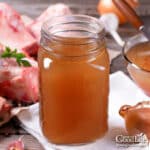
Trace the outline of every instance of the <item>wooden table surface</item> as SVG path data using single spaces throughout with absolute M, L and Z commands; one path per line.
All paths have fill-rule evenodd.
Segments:
M 36 139 L 28 133 L 21 128 L 20 124 L 17 119 L 18 118 L 12 118 L 11 121 L 0 128 L 0 150 L 6 150 L 7 147 L 9 143 L 16 139 L 17 139 L 22 136 L 24 137 L 22 138 L 25 145 L 25 150 L 44 150 L 44 149 Z M 120 55 L 112 61 L 111 68 L 111 73 L 121 70 L 127 73 L 126 69 L 126 65 L 125 61 L 122 56 L 123 55 Z M 12 4 L 17 8 L 18 8 L 17 5 L 19 5 L 19 11 L 25 14 L 27 13 L 32 17 L 34 17 L 38 15 L 41 11 L 36 11 L 35 14 L 32 10 L 31 14 L 25 9 L 23 9 L 22 2 L 23 4 L 23 5 L 27 5 L 26 1 L 25 1 L 16 0 L 16 2 L 13 0 L 14 1 L 8 0 L 4 0 L 9 2 Z M 122 26 L 119 30 L 120 33 L 123 38 L 125 39 L 130 36 L 134 35 L 136 33 L 134 29 L 128 25 L 124 26 Z M 107 40 L 107 44 L 109 48 L 116 50 L 121 50 L 121 46 L 120 48 L 108 35 Z M 148 26 L 150 26 L 150 16 L 146 16 L 148 17 L 143 17 L 143 19 L 147 25 Z M 47 3 L 42 3 L 41 7 L 42 9 L 46 7 L 48 3 Z M 90 11 L 91 15 L 93 13 L 94 16 L 98 14 L 95 13 L 95 11 Z M 88 13 L 82 11 L 82 13 L 90 14 Z M 27 1 L 28 3 L 29 2 L 29 0 L 28 0 Z M 75 10 L 78 12 L 80 11 Z M 97 2 L 97 0 L 94 1 Z M 44 1 L 46 2 L 46 0 Z M 21 5 L 22 7 L 20 7 Z M 40 3 L 40 0 L 39 1 Z M 36 8 L 37 10 L 37 7 Z

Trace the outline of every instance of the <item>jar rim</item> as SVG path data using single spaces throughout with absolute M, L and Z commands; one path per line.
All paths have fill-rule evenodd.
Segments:
M 88 25 L 86 26 L 88 27 L 84 29 L 88 32 L 92 34 L 81 38 L 92 39 L 103 39 L 105 35 L 105 30 L 102 24 L 95 18 L 91 16 L 85 15 L 64 15 L 62 16 L 56 16 L 51 18 L 44 22 L 42 26 L 41 31 L 44 35 L 45 37 L 49 39 L 51 38 L 58 39 L 63 37 L 59 35 L 55 35 L 55 33 L 51 31 L 54 26 L 58 26 L 64 24 L 64 25 L 73 23 L 76 24 Z M 73 31 L 71 28 L 70 31 Z M 90 28 L 89 30 L 88 28 L 89 26 Z M 63 38 L 65 39 L 64 36 Z

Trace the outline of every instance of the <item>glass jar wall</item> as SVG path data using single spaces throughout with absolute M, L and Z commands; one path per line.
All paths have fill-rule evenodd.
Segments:
M 40 77 L 40 108 L 41 124 L 44 135 L 51 142 L 57 144 L 78 144 L 90 142 L 104 136 L 108 128 L 107 123 L 108 100 L 109 86 L 109 60 L 107 50 L 106 50 L 104 37 L 105 33 L 98 21 L 94 18 L 82 15 L 73 15 L 71 16 L 56 17 L 48 21 L 43 25 L 42 30 L 41 46 L 39 52 L 38 57 Z

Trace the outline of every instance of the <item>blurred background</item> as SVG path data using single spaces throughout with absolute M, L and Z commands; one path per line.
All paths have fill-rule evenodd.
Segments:
M 98 15 L 97 11 L 97 7 L 99 0 L 0 0 L 0 2 L 8 2 L 10 4 L 20 12 L 34 18 L 35 17 L 39 15 L 42 11 L 50 5 L 53 4 L 60 2 L 64 3 L 70 6 L 75 13 L 82 13 L 95 16 Z M 137 12 L 142 16 L 150 15 L 150 0 L 139 0 L 140 2 L 140 7 L 137 8 Z M 106 1 L 108 0 L 104 0 Z

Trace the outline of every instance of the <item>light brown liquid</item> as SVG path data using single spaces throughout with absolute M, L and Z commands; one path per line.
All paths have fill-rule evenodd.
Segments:
M 134 46 L 127 52 L 127 56 L 131 62 L 132 62 L 141 68 L 146 70 L 150 71 L 150 42 L 143 42 L 145 43 L 141 43 Z
M 69 58 L 64 58 L 54 57 L 53 55 L 43 48 L 41 48 L 39 52 L 40 81 L 41 101 L 41 119 L 42 129 L 44 134 L 49 141 L 56 144 L 76 144 L 90 142 L 95 140 L 103 136 L 107 130 L 107 114 L 109 83 L 109 66 L 108 55 L 105 48 L 102 48 L 99 52 L 94 55 L 90 57 L 89 56 Z M 81 50 L 78 54 L 82 54 L 82 48 L 78 46 L 74 47 L 71 45 L 66 46 L 62 45 L 58 48 L 66 54 L 71 54 L 75 51 Z M 89 46 L 88 46 L 83 49 L 88 50 Z
M 128 65 L 128 70 L 131 76 L 140 88 L 142 88 L 147 95 L 150 96 L 150 42 L 146 42 L 138 44 L 133 47 L 127 52 L 127 56 L 130 61 L 135 64 L 140 68 L 138 69 L 131 65 Z

